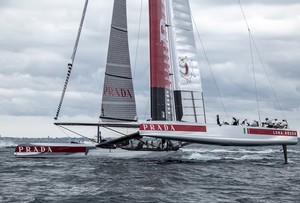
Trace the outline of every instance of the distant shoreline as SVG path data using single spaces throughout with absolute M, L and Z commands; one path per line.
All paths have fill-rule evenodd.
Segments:
M 16 146 L 17 144 L 24 143 L 63 143 L 78 142 L 82 142 L 88 140 L 84 138 L 73 137 L 75 138 L 67 137 L 59 137 L 53 138 L 49 137 L 45 138 L 35 138 L 17 137 L 5 137 L 1 136 L 0 139 L 0 147 L 3 146 Z

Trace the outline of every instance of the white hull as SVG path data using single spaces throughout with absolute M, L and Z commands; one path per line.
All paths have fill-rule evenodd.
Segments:
M 144 136 L 169 139 L 203 144 L 226 145 L 231 146 L 248 146 L 271 145 L 293 145 L 297 144 L 297 131 L 288 129 L 278 129 L 258 127 L 242 126 L 224 125 L 222 126 L 210 124 L 194 124 L 174 122 L 150 122 L 141 124 L 139 132 L 140 132 L 140 135 Z

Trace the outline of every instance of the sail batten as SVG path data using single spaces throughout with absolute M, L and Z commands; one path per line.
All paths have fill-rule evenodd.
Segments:
M 106 73 L 105 74 L 105 75 L 109 75 L 108 76 L 120 78 L 132 80 L 132 78 L 130 77 L 125 77 L 117 75 L 113 75 Z
M 107 59 L 104 83 L 100 117 L 102 122 L 111 121 L 109 122 L 126 121 L 132 122 L 137 120 L 136 104 L 132 80 L 128 41 L 127 24 L 126 4 L 126 0 L 115 0 L 114 4 L 111 28 L 110 36 Z
M 113 28 L 120 31 L 127 32 L 127 29 L 126 28 L 113 25 L 111 25 L 111 28 Z

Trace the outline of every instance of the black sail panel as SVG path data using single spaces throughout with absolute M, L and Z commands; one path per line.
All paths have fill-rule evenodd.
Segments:
M 100 117 L 102 121 L 134 121 L 137 119 L 136 106 L 132 78 L 128 42 L 127 23 L 126 4 L 126 0 L 115 0 L 114 4 L 110 36 L 107 60 L 106 68 L 103 91 L 101 110 L 101 115 Z

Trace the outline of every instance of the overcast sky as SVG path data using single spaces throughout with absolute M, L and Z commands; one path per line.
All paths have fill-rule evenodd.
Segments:
M 54 125 L 53 121 L 65 79 L 67 66 L 71 56 L 85 0 L 0 0 L 0 9 L 0 134 L 4 136 L 27 137 L 60 137 L 66 135 Z M 227 117 L 217 91 L 218 88 L 229 118 L 235 116 L 242 120 L 246 118 L 250 121 L 259 119 L 256 98 L 248 30 L 238 0 L 190 0 L 192 11 L 198 32 L 195 36 L 198 49 L 208 122 L 215 122 L 215 115 L 220 114 L 222 120 L 227 121 Z M 300 129 L 300 31 L 300 0 L 241 0 L 246 18 L 260 55 L 258 55 L 252 41 L 252 48 L 259 108 L 262 121 L 265 117 L 283 119 L 282 110 L 291 127 Z M 97 122 L 99 116 L 104 72 L 113 4 L 113 0 L 90 0 L 79 46 L 68 88 L 60 115 L 60 121 L 84 121 Z M 149 90 L 148 11 L 147 0 L 128 0 L 128 21 L 131 61 L 134 77 L 134 84 L 139 118 L 143 120 L 149 117 Z M 208 59 L 208 65 L 198 36 L 201 37 Z M 138 41 L 139 16 L 142 8 L 140 37 Z M 93 129 L 87 133 L 93 133 L 97 130 Z

